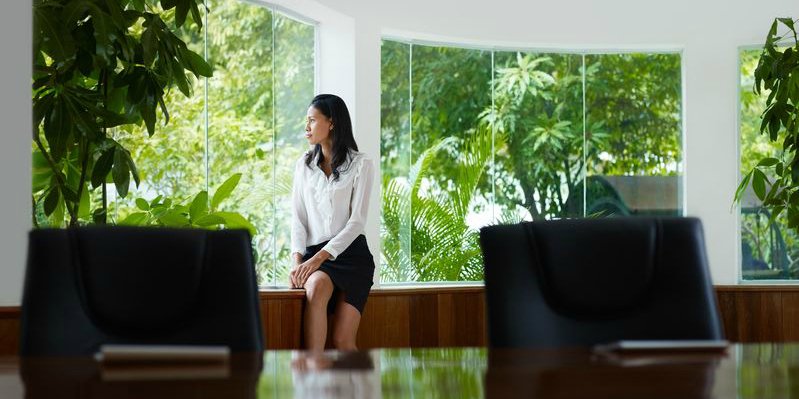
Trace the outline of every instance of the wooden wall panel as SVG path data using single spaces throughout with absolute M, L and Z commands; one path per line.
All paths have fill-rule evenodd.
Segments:
M 439 346 L 438 331 L 439 333 L 438 310 L 438 295 L 434 294 L 420 294 L 409 296 L 410 300 L 409 307 L 409 347 L 434 347 Z
M 368 300 L 361 322 L 356 343 L 359 348 L 394 347 L 408 347 L 410 340 L 409 316 L 410 312 L 410 296 L 374 296 Z
M 794 342 L 799 341 L 799 292 L 783 292 L 782 297 L 783 323 L 783 337 L 784 341 L 792 341 Z
M 359 330 L 357 343 L 360 348 L 403 347 L 484 346 L 487 342 L 484 292 L 482 287 L 445 287 L 389 288 L 374 290 L 370 295 Z M 735 342 L 756 342 L 799 341 L 799 286 L 716 286 L 719 309 L 727 338 Z M 304 305 L 304 290 L 271 290 L 261 292 L 261 308 L 263 328 L 268 349 L 298 349 L 302 347 L 302 324 Z M 0 307 L 0 355 L 12 355 L 18 352 L 19 311 L 17 307 Z
M 481 343 L 477 346 L 483 346 L 487 344 L 487 330 L 485 310 L 485 300 L 483 292 L 478 294 L 466 294 L 459 296 L 459 300 L 456 300 L 454 304 L 455 309 L 455 329 L 458 333 L 454 341 L 452 346 L 476 346 L 475 343 Z
M 19 343 L 19 325 L 20 312 L 18 307 L 0 307 L 0 356 L 5 355 L 15 355 L 18 353 Z
M 727 316 L 735 319 L 735 323 L 726 323 L 737 329 L 733 335 L 738 342 L 749 342 L 782 341 L 782 312 L 772 310 L 781 308 L 781 297 L 780 293 L 756 292 L 744 294 L 734 293 L 733 307 L 727 312 Z
M 776 286 L 742 286 L 716 286 L 719 309 L 723 322 L 727 339 L 736 342 L 779 342 L 799 340 L 799 309 L 799 286 L 794 285 Z
M 455 340 L 453 336 L 456 332 L 453 325 L 454 314 L 453 303 L 453 294 L 446 293 L 438 294 L 437 309 L 438 339 L 437 346 L 447 347 L 448 346 L 453 346 L 454 340 Z
M 301 331 L 304 306 L 303 296 L 299 295 L 295 296 L 278 296 L 274 298 L 265 297 L 263 294 L 261 300 L 261 310 L 263 331 L 266 337 L 266 347 L 269 349 L 292 349 L 301 347 L 302 343 L 302 336 Z

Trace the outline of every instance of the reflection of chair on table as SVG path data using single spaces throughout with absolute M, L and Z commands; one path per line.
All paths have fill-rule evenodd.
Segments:
M 657 399 L 662 398 L 712 398 L 717 369 L 725 354 L 698 354 L 671 358 L 667 355 L 652 356 L 650 363 L 644 364 L 639 363 L 607 362 L 600 359 L 589 359 L 593 356 L 588 351 L 580 352 L 576 351 L 570 356 L 561 351 L 558 356 L 542 351 L 516 350 L 512 356 L 506 351 L 490 350 L 485 381 L 486 398 L 533 398 L 544 399 L 567 398 Z

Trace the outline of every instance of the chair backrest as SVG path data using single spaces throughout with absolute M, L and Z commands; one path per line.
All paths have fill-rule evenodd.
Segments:
M 28 260 L 22 304 L 20 354 L 24 356 L 86 355 L 94 353 L 103 344 L 228 345 L 232 351 L 263 351 L 258 292 L 249 233 L 245 230 L 212 230 L 121 227 L 86 227 L 73 229 L 39 229 L 29 233 Z
M 586 346 L 619 340 L 696 339 L 722 339 L 723 335 L 708 269 L 701 223 L 696 218 L 609 218 L 605 219 L 577 219 L 492 226 L 481 229 L 480 238 L 484 259 L 489 342 L 492 347 Z

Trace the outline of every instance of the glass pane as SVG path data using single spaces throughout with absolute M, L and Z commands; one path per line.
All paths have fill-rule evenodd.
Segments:
M 491 185 L 487 173 L 491 160 L 492 141 L 491 130 L 479 126 L 480 115 L 491 105 L 491 52 L 479 50 L 413 45 L 412 50 L 412 119 L 411 144 L 412 162 L 420 164 L 418 173 L 411 172 L 411 184 L 419 189 L 411 191 L 411 211 L 413 222 L 411 238 L 413 275 L 420 281 L 457 281 L 482 279 L 482 261 L 479 248 L 477 227 L 491 223 L 490 200 Z
M 750 186 L 744 196 L 741 205 L 742 278 L 746 280 L 767 279 L 799 279 L 799 269 L 795 261 L 799 255 L 799 243 L 797 233 L 794 229 L 788 228 L 787 216 L 783 214 L 770 224 L 771 212 L 762 206 L 762 202 L 755 195 Z M 754 74 L 761 50 L 741 50 L 740 55 L 740 137 L 741 175 L 748 173 L 762 159 L 768 157 L 782 158 L 781 141 L 770 142 L 768 135 L 760 134 L 761 115 L 763 111 L 770 91 L 764 89 L 759 96 L 753 92 Z M 767 176 L 771 182 L 775 177 L 773 170 L 767 170 Z
M 208 90 L 209 196 L 212 197 L 216 189 L 226 180 L 237 173 L 241 173 L 239 184 L 230 197 L 213 210 L 239 212 L 256 227 L 257 233 L 253 240 L 259 283 L 266 283 L 265 278 L 272 264 L 273 207 L 271 197 L 271 188 L 267 183 L 271 174 L 273 161 L 272 143 L 274 134 L 272 88 L 273 65 L 272 60 L 272 13 L 264 7 L 235 0 L 211 0 L 208 5 L 212 11 L 208 15 L 208 51 L 210 60 L 214 68 L 214 77 L 209 79 Z
M 492 118 L 496 133 L 496 162 L 495 169 L 497 205 L 496 221 L 500 223 L 517 223 L 523 220 L 538 220 L 579 216 L 583 215 L 583 114 L 582 55 L 501 52 L 495 54 L 494 114 Z
M 411 253 L 410 185 L 408 179 L 410 168 L 410 54 L 411 48 L 409 44 L 391 41 L 383 41 L 381 49 L 381 144 L 382 196 L 381 229 L 381 282 L 415 281 L 410 263 Z
M 682 215 L 682 190 L 681 77 L 681 58 L 679 54 L 606 54 L 608 55 L 586 55 L 586 136 L 587 160 L 586 215 L 603 217 L 614 215 Z
M 291 192 L 295 162 L 309 147 L 304 134 L 305 122 L 308 106 L 314 95 L 314 27 L 279 14 L 274 13 L 275 117 L 275 129 L 277 133 L 274 151 L 274 172 L 267 183 L 273 189 L 275 214 L 273 238 L 275 242 L 272 262 L 275 265 L 268 278 L 275 285 L 286 285 L 291 264 L 290 252 Z

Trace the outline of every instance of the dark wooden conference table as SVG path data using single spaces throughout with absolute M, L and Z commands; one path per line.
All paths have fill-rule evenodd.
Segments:
M 388 349 L 348 353 L 328 352 L 315 354 L 298 351 L 268 351 L 260 355 L 235 355 L 226 365 L 192 366 L 127 366 L 103 367 L 90 358 L 46 358 L 38 359 L 0 358 L 0 398 L 314 398 L 719 398 L 799 398 L 799 344 L 735 344 L 720 354 L 693 353 L 625 356 L 598 356 L 587 350 L 491 350 L 483 348 Z

